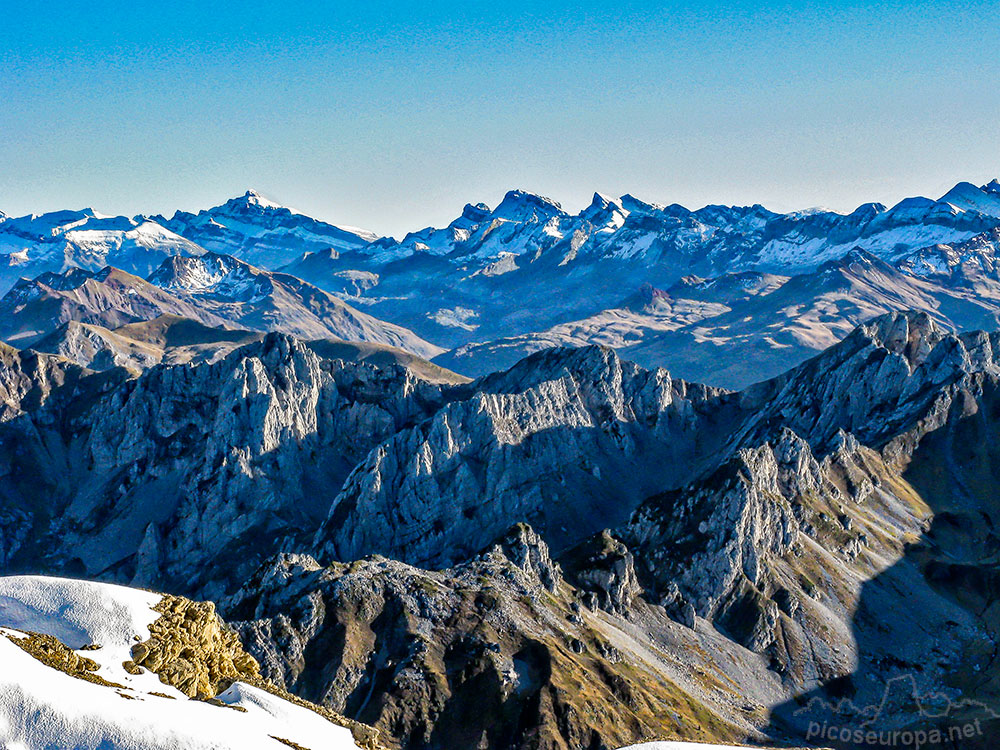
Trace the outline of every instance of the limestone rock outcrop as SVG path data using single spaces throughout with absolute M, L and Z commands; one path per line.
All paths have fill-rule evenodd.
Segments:
M 150 625 L 150 638 L 132 647 L 131 662 L 125 664 L 127 669 L 145 668 L 157 674 L 162 682 L 176 688 L 190 697 L 213 698 L 234 681 L 256 682 L 260 680 L 259 664 L 245 652 L 236 632 L 226 626 L 218 616 L 213 602 L 197 602 L 174 596 L 165 596 L 154 608 L 162 615 Z

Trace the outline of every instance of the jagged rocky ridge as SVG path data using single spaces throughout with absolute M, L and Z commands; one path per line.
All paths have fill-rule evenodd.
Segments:
M 397 747 L 498 748 L 545 747 L 619 747 L 643 737 L 684 736 L 691 739 L 734 739 L 754 731 L 749 722 L 731 728 L 685 691 L 678 658 L 664 665 L 635 640 L 629 624 L 582 605 L 536 533 L 521 524 L 467 563 L 441 571 L 426 571 L 381 556 L 324 568 L 310 557 L 281 555 L 262 568 L 229 606 L 244 641 L 260 660 L 269 677 L 293 692 L 320 700 L 347 714 L 383 727 L 382 736 Z M 699 639 L 679 634 L 685 629 L 675 626 L 679 636 L 692 644 Z
M 622 361 L 608 349 L 553 350 L 468 385 L 432 385 L 403 370 L 325 359 L 292 339 L 274 334 L 211 365 L 153 368 L 137 379 L 117 370 L 98 376 L 62 363 L 81 384 L 102 378 L 85 399 L 60 399 L 58 386 L 41 405 L 12 397 L 0 438 L 7 502 L 5 566 L 31 565 L 146 583 L 215 598 L 231 613 L 268 676 L 302 694 L 374 723 L 403 747 L 520 747 L 609 746 L 655 737 L 771 738 L 800 743 L 821 706 L 849 695 L 861 716 L 900 677 L 912 677 L 915 691 L 965 699 L 961 716 L 996 711 L 994 587 L 997 519 L 992 497 L 1000 333 L 950 334 L 922 314 L 892 314 L 865 324 L 827 352 L 779 377 L 738 392 L 695 386 Z M 462 685 L 473 677 L 490 710 L 466 704 Z M 881 719 L 901 725 L 927 718 L 900 709 Z M 503 544 L 508 529 L 522 521 L 533 526 L 513 533 L 523 542 Z M 309 553 L 313 558 L 281 556 L 255 569 L 271 553 Z M 589 677 L 595 692 L 572 698 Z

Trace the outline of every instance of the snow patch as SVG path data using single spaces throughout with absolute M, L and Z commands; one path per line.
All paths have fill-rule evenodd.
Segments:
M 239 750 L 247 748 L 287 750 L 287 746 L 274 738 L 280 737 L 306 747 L 353 750 L 357 747 L 349 729 L 332 724 L 320 715 L 248 685 L 236 683 L 219 697 L 225 707 L 194 700 L 163 684 L 149 671 L 135 677 L 126 673 L 120 663 L 129 658 L 132 644 L 149 638 L 149 625 L 160 616 L 151 608 L 163 598 L 158 594 L 109 584 L 33 576 L 0 577 L 0 725 L 0 748 L 72 748 L 79 750 Z M 25 630 L 50 635 L 74 649 L 97 643 L 101 648 L 80 653 L 102 665 L 98 674 L 122 688 L 82 680 L 42 664 L 5 636 L 24 637 Z

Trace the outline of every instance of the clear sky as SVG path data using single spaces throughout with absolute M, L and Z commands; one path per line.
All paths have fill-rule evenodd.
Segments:
M 44 4 L 14 2 L 4 5 L 0 45 L 0 209 L 11 215 L 90 206 L 106 213 L 151 213 L 208 207 L 253 187 L 267 196 L 326 220 L 398 235 L 429 224 L 444 225 L 470 200 L 496 204 L 507 189 L 518 187 L 551 196 L 573 211 L 584 207 L 594 191 L 689 205 L 760 202 L 777 210 L 823 205 L 845 211 L 868 199 L 891 203 L 913 193 L 937 197 L 961 178 L 980 184 L 1000 174 L 1000 15 L 997 2 L 893 2 L 725 3 L 509 2 L 215 2 L 175 0 L 83 3 L 52 0 Z

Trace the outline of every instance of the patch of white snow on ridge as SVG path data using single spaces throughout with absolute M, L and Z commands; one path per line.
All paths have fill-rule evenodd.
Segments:
M 34 750 L 45 748 L 71 748 L 78 750 L 243 750 L 250 748 L 265 750 L 288 750 L 286 745 L 273 738 L 280 737 L 307 747 L 352 750 L 357 747 L 348 729 L 333 725 L 314 712 L 294 705 L 280 706 L 278 699 L 246 685 L 224 694 L 227 705 L 244 707 L 245 712 L 193 700 L 127 693 L 75 678 L 41 663 L 5 638 L 0 639 L 0 737 L 0 747 Z
M 475 330 L 479 325 L 473 322 L 479 317 L 477 312 L 471 309 L 459 306 L 454 308 L 442 308 L 433 313 L 429 313 L 428 317 L 439 325 L 447 327 L 454 327 L 469 331 Z
M 860 248 L 888 261 L 893 261 L 913 250 L 937 244 L 962 242 L 974 236 L 973 232 L 952 229 L 941 225 L 925 225 L 920 224 L 898 227 L 842 244 L 830 244 L 826 236 L 797 241 L 785 239 L 775 239 L 768 242 L 760 252 L 759 266 L 793 269 L 812 267 L 826 261 L 840 258 L 855 248 Z
M 149 625 L 160 616 L 151 608 L 163 598 L 158 594 L 110 584 L 33 576 L 0 577 L 0 748 L 101 750 L 241 750 L 245 748 L 288 750 L 278 737 L 305 747 L 357 750 L 349 729 L 333 724 L 316 713 L 248 685 L 236 683 L 218 697 L 225 707 L 190 699 L 145 670 L 138 677 L 126 673 L 120 662 L 129 658 L 132 644 L 149 638 Z M 26 631 L 52 635 L 73 649 L 95 644 L 101 648 L 78 652 L 102 665 L 98 674 L 122 687 L 100 685 L 74 677 L 41 663 L 10 640 L 24 637 Z
M 36 633 L 53 636 L 73 650 L 95 645 L 101 648 L 80 653 L 100 664 L 98 674 L 110 681 L 138 689 L 159 690 L 177 695 L 181 693 L 161 684 L 156 676 L 146 672 L 137 676 L 125 671 L 122 664 L 131 658 L 131 647 L 139 640 L 144 641 L 150 638 L 149 626 L 161 615 L 152 608 L 163 599 L 159 594 L 111 584 L 38 576 L 0 577 L 0 629 Z
M 162 595 L 117 585 L 39 576 L 0 577 L 0 627 L 36 632 L 56 637 L 73 650 L 95 643 L 105 646 L 131 647 L 133 635 L 138 635 L 144 640 L 149 639 L 149 627 L 160 615 L 151 608 L 162 600 Z

